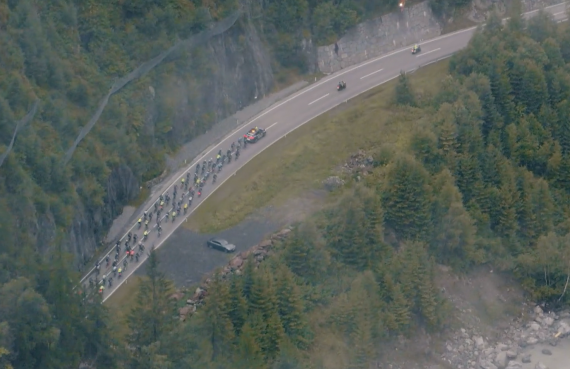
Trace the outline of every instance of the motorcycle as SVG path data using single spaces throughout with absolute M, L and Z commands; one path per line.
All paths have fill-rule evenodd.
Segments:
M 421 48 L 418 44 L 417 46 L 414 46 L 411 51 L 412 55 L 414 55 L 420 52 L 421 52 Z
M 337 91 L 341 91 L 345 89 L 346 89 L 346 83 L 344 82 L 340 82 L 337 86 Z

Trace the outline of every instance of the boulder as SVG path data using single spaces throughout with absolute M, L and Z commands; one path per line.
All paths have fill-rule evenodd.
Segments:
M 484 339 L 480 336 L 473 336 L 473 340 L 477 346 L 478 347 L 480 348 L 484 346 L 485 344 L 485 343 Z
M 547 355 L 552 355 L 552 352 L 548 349 L 544 348 L 546 349 L 542 349 L 542 354 Z
M 541 362 L 539 362 L 535 365 L 535 369 L 549 369 L 546 365 Z
M 561 338 L 562 337 L 567 336 L 565 335 L 570 334 L 570 324 L 565 320 L 563 320 L 558 323 L 558 330 L 557 337 Z
M 540 329 L 540 325 L 536 322 L 531 322 L 529 326 L 530 329 L 534 331 L 539 331 Z
M 517 352 L 510 350 L 509 349 L 506 353 L 506 357 L 510 360 L 512 360 L 516 359 L 518 355 Z
M 195 305 L 196 303 L 196 301 L 191 299 L 188 299 L 186 302 L 187 305 Z
M 169 296 L 169 299 L 178 301 L 184 297 L 184 294 L 181 292 L 176 292 Z
M 242 258 L 239 256 L 237 256 L 231 260 L 229 264 L 233 269 L 237 269 L 241 267 L 242 266 L 244 262 Z
M 286 228 L 282 230 L 273 235 L 272 238 L 282 239 L 288 236 L 288 235 L 291 231 L 291 229 L 287 228 Z
M 551 317 L 545 317 L 542 322 L 544 326 L 548 327 L 552 326 L 553 322 L 554 324 L 554 319 Z
M 502 351 L 496 355 L 494 362 L 498 369 L 505 369 L 508 363 L 508 360 L 506 352 Z
M 509 361 L 509 362 L 506 369 L 522 369 L 523 364 L 517 361 Z
M 507 351 L 509 349 L 508 345 L 504 345 L 506 344 L 499 343 L 498 345 L 497 343 L 496 350 L 498 352 L 503 351 Z
M 531 355 L 530 353 L 526 353 L 521 356 L 521 359 L 522 363 L 530 363 L 531 361 Z
M 253 248 L 253 255 L 255 256 L 262 255 L 266 255 L 267 253 L 267 251 L 263 249 L 259 248 L 255 248 L 254 250 Z
M 198 287 L 195 292 L 195 293 L 192 298 L 192 300 L 197 301 L 201 299 L 205 296 L 206 292 L 205 289 Z
M 533 345 L 537 343 L 538 341 L 539 340 L 534 337 L 529 337 L 526 342 L 529 345 Z
M 329 191 L 333 191 L 343 186 L 345 182 L 340 177 L 336 176 L 331 176 L 324 180 L 322 183 L 324 185 L 325 189 Z
M 537 315 L 542 315 L 543 313 L 543 311 L 541 307 L 540 306 L 536 306 L 534 309 L 534 313 Z
M 479 368 L 482 369 L 498 369 L 496 365 L 487 360 L 480 360 L 479 363 Z
M 258 247 L 261 248 L 267 248 L 271 246 L 272 246 L 272 240 L 270 239 L 266 240 L 265 240 L 260 243 L 259 243 Z
M 191 308 L 190 306 L 186 306 L 179 309 L 179 315 L 187 315 L 191 312 Z

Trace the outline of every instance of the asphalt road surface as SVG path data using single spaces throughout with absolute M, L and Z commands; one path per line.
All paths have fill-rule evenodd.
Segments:
M 183 172 L 168 185 L 164 194 L 172 195 L 174 184 L 181 188 L 181 178 L 186 178 L 186 173 L 190 173 L 190 180 L 192 180 L 196 164 L 215 156 L 220 149 L 225 154 L 232 142 L 237 142 L 250 128 L 258 126 L 267 130 L 266 137 L 242 150 L 239 159 L 225 165 L 219 175 L 216 183 L 212 185 L 211 176 L 200 197 L 196 194 L 186 215 L 179 214 L 174 222 L 170 219 L 162 221 L 163 232 L 159 238 L 156 226 L 156 213 L 150 224 L 150 233 L 144 242 L 145 248 L 138 262 L 129 260 L 128 266 L 123 272 L 121 278 L 113 277 L 113 283 L 111 287 L 107 283 L 103 292 L 103 301 L 107 300 L 146 259 L 152 246 L 159 248 L 165 241 L 205 199 L 239 169 L 265 149 L 289 133 L 327 111 L 354 97 L 375 87 L 396 78 L 402 70 L 408 72 L 449 56 L 465 47 L 477 28 L 473 27 L 421 42 L 422 52 L 416 55 L 411 55 L 410 46 L 350 67 L 326 77 L 265 110 L 247 123 L 234 131 L 219 143 L 212 147 L 197 159 Z M 566 20 L 565 3 L 544 8 L 558 21 Z M 111 266 L 106 266 L 105 254 L 101 260 L 97 280 L 112 274 Z M 91 278 L 95 284 L 97 270 L 93 267 L 81 281 L 87 289 Z M 126 257 L 124 245 L 126 234 L 122 239 L 119 267 L 123 265 L 123 261 Z M 139 229 L 136 223 L 130 231 L 141 239 L 144 229 L 144 225 Z M 347 88 L 339 92 L 335 88 L 340 80 L 346 82 Z M 115 253 L 115 246 L 106 254 L 113 260 Z M 525 17 L 531 17 L 539 12 L 535 11 L 526 13 Z M 179 188 L 177 200 L 181 197 L 183 191 Z M 166 211 L 171 206 L 165 206 L 162 217 Z M 153 203 L 159 199 L 156 194 Z M 152 212 L 154 205 L 147 211 Z

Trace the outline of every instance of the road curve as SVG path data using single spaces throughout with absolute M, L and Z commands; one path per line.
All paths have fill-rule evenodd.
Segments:
M 174 223 L 170 220 L 162 222 L 163 233 L 159 238 L 154 217 L 148 238 L 144 243 L 145 249 L 138 262 L 130 261 L 121 278 L 113 277 L 113 283 L 111 287 L 107 284 L 103 292 L 103 303 L 123 284 L 146 259 L 151 247 L 158 248 L 212 193 L 249 161 L 284 136 L 320 115 L 344 102 L 377 86 L 396 78 L 402 70 L 408 72 L 445 58 L 466 47 L 477 27 L 473 27 L 421 42 L 422 50 L 419 55 L 411 55 L 410 48 L 406 47 L 347 68 L 326 77 L 265 110 L 227 136 L 219 143 L 213 146 L 191 163 L 188 168 L 169 184 L 163 195 L 169 193 L 171 197 L 174 184 L 180 187 L 181 181 L 189 173 L 192 180 L 196 164 L 213 157 L 221 150 L 224 154 L 250 127 L 258 126 L 267 129 L 267 136 L 254 144 L 249 144 L 246 148 L 241 150 L 240 158 L 224 166 L 215 185 L 210 182 L 205 186 L 201 197 L 194 196 L 193 202 L 186 215 L 179 215 Z M 89 280 L 111 274 L 111 269 L 104 261 L 106 255 L 113 259 L 115 252 L 115 246 L 101 258 L 99 274 L 93 267 L 80 281 L 87 290 Z M 545 8 L 558 22 L 566 20 L 565 2 Z M 139 228 L 136 223 L 128 232 L 136 233 L 141 240 L 144 227 Z M 123 243 L 120 255 L 120 267 L 126 257 L 124 245 L 127 234 L 120 239 Z M 348 87 L 340 92 L 336 92 L 336 84 L 341 80 L 345 81 Z M 525 17 L 531 17 L 539 12 L 537 10 L 525 14 Z M 178 192 L 178 199 L 183 191 L 181 188 Z M 152 212 L 154 205 L 147 211 Z M 159 200 L 157 195 L 153 202 Z

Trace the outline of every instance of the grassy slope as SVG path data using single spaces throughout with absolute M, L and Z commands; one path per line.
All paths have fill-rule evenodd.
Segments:
M 225 229 L 239 223 L 248 215 L 269 204 L 279 205 L 307 190 L 322 187 L 321 181 L 335 172 L 335 167 L 345 161 L 351 154 L 360 149 L 371 149 L 383 143 L 392 143 L 399 146 L 406 141 L 406 133 L 412 131 L 408 128 L 421 118 L 412 112 L 401 114 L 395 120 L 395 112 L 389 109 L 396 81 L 392 81 L 376 88 L 329 112 L 313 120 L 279 141 L 249 163 L 204 202 L 190 218 L 185 227 L 202 232 L 214 232 Z M 422 69 L 412 75 L 412 82 L 417 92 L 429 94 L 447 72 L 448 62 L 441 62 Z
M 249 163 L 210 197 L 190 218 L 187 227 L 208 231 L 223 229 L 238 223 L 247 215 L 268 204 L 281 204 L 309 189 L 322 186 L 321 181 L 334 172 L 334 168 L 357 150 L 373 148 L 382 143 L 393 143 L 400 146 L 406 143 L 410 125 L 417 124 L 420 117 L 413 113 L 398 113 L 389 109 L 395 83 L 391 82 L 376 88 L 351 101 L 346 106 L 335 109 L 308 123 L 287 137 L 279 141 Z M 109 308 L 118 334 L 123 335 L 127 331 L 123 321 L 134 305 L 139 279 L 131 277 L 128 284 L 124 284 L 106 303 Z M 315 360 L 329 362 L 332 357 L 334 362 L 342 363 L 347 350 L 343 343 L 334 333 L 324 329 L 317 332 L 317 349 L 313 353 Z M 448 62 L 440 62 L 419 70 L 410 77 L 416 92 L 430 93 L 447 72 Z M 322 314 L 317 313 L 313 318 L 317 321 Z M 352 140 L 345 140 L 349 132 Z M 367 134 L 357 135 L 353 132 L 363 132 Z M 235 188 L 243 189 L 236 193 Z

